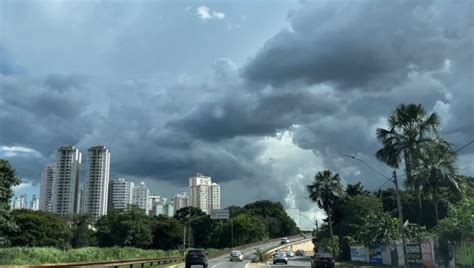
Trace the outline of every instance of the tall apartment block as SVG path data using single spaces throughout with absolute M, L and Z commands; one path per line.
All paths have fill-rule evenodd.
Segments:
M 133 189 L 133 196 L 132 203 L 136 205 L 145 211 L 148 216 L 149 209 L 148 208 L 149 201 L 148 203 L 148 198 L 150 194 L 149 188 L 146 186 L 145 182 L 141 182 L 138 186 L 137 184 Z
M 80 205 L 79 198 L 79 181 L 81 161 L 81 154 L 77 148 L 73 146 L 63 146 L 57 150 L 57 163 L 53 186 L 53 212 L 62 216 L 64 216 L 78 213 Z
M 211 177 L 207 176 L 197 173 L 196 175 L 189 178 L 189 205 L 195 207 L 200 208 L 204 212 L 208 214 L 213 210 L 220 209 L 220 186 L 216 183 L 212 183 Z
M 33 195 L 32 200 L 31 200 L 29 208 L 32 210 L 39 210 L 39 198 L 35 195 Z
M 187 193 L 185 191 L 184 193 L 175 195 L 173 199 L 174 211 L 174 213 L 180 209 L 184 208 L 189 206 L 189 197 Z
M 134 184 L 135 183 L 127 181 L 123 178 L 119 178 L 114 180 L 110 183 L 110 187 L 109 192 L 110 192 L 109 207 L 111 209 L 126 209 L 131 203 L 132 205 Z
M 56 172 L 56 163 L 54 163 L 46 165 L 42 172 L 41 177 L 40 195 L 39 200 L 39 210 L 45 211 L 48 212 L 52 212 L 53 210 L 53 185 L 54 179 Z
M 26 209 L 28 208 L 27 203 L 27 195 L 25 194 L 23 194 L 18 197 L 16 197 L 13 204 L 12 209 Z
M 111 155 L 107 147 L 102 145 L 95 146 L 88 149 L 87 173 L 86 182 L 84 189 L 83 203 L 83 212 L 93 215 L 96 218 L 107 214 L 108 195 L 110 167 L 110 159 Z

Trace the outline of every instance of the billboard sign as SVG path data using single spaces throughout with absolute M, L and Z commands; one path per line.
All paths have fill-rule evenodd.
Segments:
M 218 209 L 220 210 L 215 210 L 211 211 L 210 218 L 214 220 L 218 220 L 229 219 L 230 215 L 229 210 L 227 209 Z

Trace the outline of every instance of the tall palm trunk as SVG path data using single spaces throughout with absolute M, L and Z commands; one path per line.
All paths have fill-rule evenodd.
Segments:
M 331 244 L 331 252 L 334 258 L 336 258 L 334 247 L 333 233 L 332 218 L 331 211 L 328 210 L 326 213 L 328 214 L 328 225 L 330 234 Z
M 418 205 L 419 212 L 418 215 L 418 224 L 422 225 L 423 215 L 422 197 L 421 190 L 419 187 L 417 191 Z
M 439 214 L 438 199 L 438 195 L 436 189 L 433 193 L 433 203 L 435 214 L 435 223 L 437 226 L 439 219 Z
M 410 149 L 410 152 L 404 154 L 405 165 L 406 173 L 408 179 L 412 180 L 413 172 L 412 173 L 413 168 L 412 159 L 412 153 L 415 149 Z M 423 214 L 422 200 L 422 196 L 420 187 L 415 188 L 417 196 L 418 202 L 418 211 L 417 218 L 418 224 L 422 225 Z

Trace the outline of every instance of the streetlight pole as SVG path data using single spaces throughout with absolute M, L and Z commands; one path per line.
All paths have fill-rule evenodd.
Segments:
M 401 201 L 399 186 L 397 177 L 395 169 L 393 172 L 393 178 L 391 178 L 387 176 L 382 172 L 369 164 L 365 161 L 353 155 L 344 154 L 346 155 L 344 156 L 357 160 L 361 162 L 367 166 L 381 175 L 389 181 L 395 184 L 397 205 L 399 217 L 400 224 L 399 229 L 400 227 L 400 233 L 402 240 L 402 244 L 404 256 L 404 261 L 405 265 L 403 265 L 407 268 L 409 267 L 408 260 L 406 252 L 406 240 L 403 228 L 404 228 L 404 224 L 402 208 Z

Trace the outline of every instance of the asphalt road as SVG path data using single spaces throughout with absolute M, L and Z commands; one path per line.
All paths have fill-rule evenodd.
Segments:
M 244 260 L 241 262 L 230 262 L 229 260 L 229 256 L 225 256 L 213 259 L 212 258 L 209 262 L 209 268 L 245 268 L 247 264 L 251 262 L 251 261 L 255 256 L 254 251 L 255 253 L 255 247 L 251 247 L 243 250 L 242 251 L 244 255 Z M 279 240 L 278 242 L 272 242 L 263 244 L 258 246 L 260 248 L 264 251 L 269 250 L 276 247 L 280 245 L 280 244 Z
M 281 245 L 279 240 L 275 242 L 271 242 L 262 244 L 261 245 L 248 248 L 241 250 L 244 255 L 244 260 L 241 262 L 229 262 L 229 255 L 222 256 L 217 258 L 210 259 L 208 267 L 211 268 L 245 268 L 247 264 L 251 262 L 251 260 L 255 257 L 254 253 L 256 247 L 260 248 L 264 251 L 266 251 Z M 184 264 L 176 266 L 176 268 L 184 268 Z M 200 266 L 193 266 L 196 267 L 202 267 Z M 230 250 L 229 253 L 230 255 Z
M 288 263 L 287 265 L 283 264 L 277 264 L 275 265 L 271 263 L 268 264 L 268 267 L 288 268 L 293 267 L 311 267 L 310 258 L 308 257 L 292 257 L 294 258 L 290 258 Z

